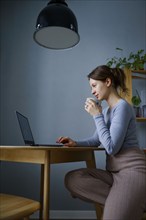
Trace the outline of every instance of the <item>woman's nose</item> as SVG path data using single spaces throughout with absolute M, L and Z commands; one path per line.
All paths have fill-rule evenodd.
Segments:
M 95 92 L 93 89 L 91 92 L 94 96 Z

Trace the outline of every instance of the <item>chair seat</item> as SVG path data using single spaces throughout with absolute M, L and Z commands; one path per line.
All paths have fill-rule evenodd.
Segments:
M 32 200 L 27 198 L 17 196 L 6 194 L 0 194 L 0 220 L 10 220 L 15 219 L 15 220 L 23 218 L 29 216 L 35 212 L 36 211 L 40 209 L 40 203 L 37 201 Z

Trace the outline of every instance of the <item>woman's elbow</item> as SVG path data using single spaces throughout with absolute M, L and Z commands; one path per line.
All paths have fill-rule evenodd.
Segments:
M 118 148 L 114 146 L 111 146 L 107 148 L 106 149 L 107 154 L 112 156 L 116 155 L 119 151 L 119 148 Z

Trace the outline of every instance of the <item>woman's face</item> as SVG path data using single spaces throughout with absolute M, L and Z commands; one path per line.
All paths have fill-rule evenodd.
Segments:
M 105 99 L 106 101 L 109 95 L 109 88 L 111 84 L 111 80 L 107 78 L 105 82 L 99 80 L 95 80 L 90 78 L 89 81 L 89 82 L 91 89 L 91 93 L 99 100 L 103 100 Z

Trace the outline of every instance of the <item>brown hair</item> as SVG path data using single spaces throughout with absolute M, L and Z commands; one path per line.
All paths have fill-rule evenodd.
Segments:
M 108 78 L 110 78 L 112 82 L 112 86 L 118 91 L 120 89 L 123 93 L 127 94 L 128 92 L 128 88 L 126 86 L 126 78 L 125 74 L 123 70 L 119 68 L 111 68 L 105 65 L 100 65 L 102 66 L 99 66 L 92 71 L 92 72 L 87 75 L 88 79 L 93 78 L 91 79 L 97 80 L 104 81 Z

